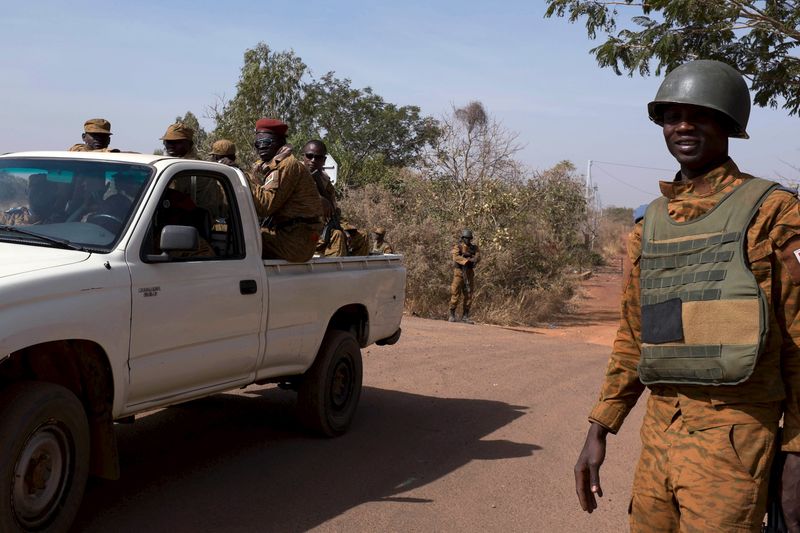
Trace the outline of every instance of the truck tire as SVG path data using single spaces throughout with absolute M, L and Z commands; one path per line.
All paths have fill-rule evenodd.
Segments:
M 329 330 L 323 339 L 320 349 L 314 362 L 310 368 L 303 376 L 298 389 L 298 407 L 301 420 L 305 426 L 316 433 L 329 437 L 339 436 L 347 431 L 355 414 L 361 393 L 363 372 L 360 348 L 352 333 L 336 330 Z
M 60 533 L 68 530 L 80 506 L 88 475 L 90 443 L 88 421 L 82 405 L 76 396 L 66 388 L 50 383 L 30 381 L 12 384 L 0 392 L 0 486 L 0 532 L 32 532 Z

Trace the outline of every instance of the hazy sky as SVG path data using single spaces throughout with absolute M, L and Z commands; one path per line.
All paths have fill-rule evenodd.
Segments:
M 637 206 L 658 194 L 657 179 L 671 178 L 676 165 L 665 149 L 660 129 L 647 120 L 646 104 L 655 94 L 661 79 L 620 77 L 596 66 L 583 26 L 570 24 L 565 19 L 543 19 L 545 1 L 488 2 L 411 0 L 394 3 L 347 1 L 332 2 L 150 1 L 4 2 L 0 28 L 0 123 L 0 152 L 36 149 L 63 149 L 79 141 L 84 119 L 100 116 L 110 119 L 114 133 L 112 147 L 148 152 L 160 146 L 159 138 L 175 117 L 192 110 L 210 130 L 214 124 L 202 118 L 218 95 L 233 96 L 245 50 L 263 40 L 274 50 L 293 49 L 318 76 L 333 69 L 339 77 L 350 78 L 357 87 L 369 86 L 391 103 L 419 105 L 425 113 L 436 116 L 477 99 L 510 130 L 516 131 L 525 147 L 518 158 L 541 171 L 567 158 L 585 175 L 589 160 L 605 162 L 593 164 L 591 173 L 604 205 Z M 769 178 L 781 176 L 800 178 L 800 152 L 799 118 L 789 118 L 783 110 L 753 110 L 748 130 L 751 140 L 731 140 L 731 154 L 743 170 Z

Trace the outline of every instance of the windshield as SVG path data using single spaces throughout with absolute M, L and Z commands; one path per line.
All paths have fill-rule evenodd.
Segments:
M 0 241 L 107 252 L 116 244 L 155 169 L 147 165 L 70 159 L 19 158 L 0 158 Z

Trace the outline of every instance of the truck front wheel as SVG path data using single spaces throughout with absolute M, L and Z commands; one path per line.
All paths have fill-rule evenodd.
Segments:
M 361 393 L 363 369 L 359 345 L 351 333 L 337 330 L 329 330 L 324 337 L 318 354 L 311 368 L 304 374 L 298 389 L 298 407 L 302 422 L 310 429 L 325 436 L 332 437 L 345 433 L 349 427 L 355 414 Z
M 0 491 L 0 531 L 62 532 L 68 530 L 80 506 L 88 474 L 89 454 L 89 431 L 87 418 L 81 403 L 74 394 L 62 386 L 43 382 L 22 382 L 11 385 L 0 393 Z

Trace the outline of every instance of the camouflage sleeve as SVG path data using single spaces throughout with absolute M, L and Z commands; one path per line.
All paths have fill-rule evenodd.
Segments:
M 462 265 L 466 265 L 469 260 L 461 255 L 460 245 L 456 244 L 452 250 L 452 260 L 457 264 Z
M 632 266 L 625 285 L 622 297 L 620 325 L 616 336 L 598 401 L 590 413 L 589 420 L 597 423 L 616 433 L 644 390 L 644 385 L 640 382 L 637 369 L 640 357 L 640 342 L 641 314 L 639 300 L 639 280 L 640 274 L 639 259 L 641 252 L 641 235 L 642 227 L 639 223 L 631 233 L 628 240 L 628 254 Z
M 264 216 L 270 216 L 276 213 L 286 202 L 291 196 L 297 184 L 300 173 L 294 164 L 285 166 L 279 165 L 278 168 L 268 175 L 263 185 L 257 189 L 258 202 L 265 206 L 264 212 Z
M 770 231 L 769 238 L 776 252 L 777 258 L 774 262 L 772 277 L 774 305 L 776 317 L 782 334 L 781 357 L 781 371 L 786 393 L 784 408 L 784 426 L 782 450 L 793 452 L 800 452 L 800 315 L 800 246 L 800 205 L 794 197 L 787 194 L 774 194 L 763 203 L 766 209 L 771 201 L 779 202 L 777 218 Z

